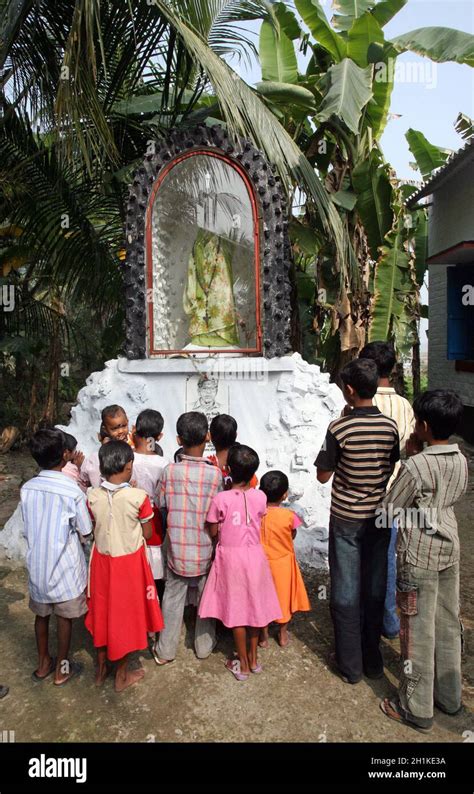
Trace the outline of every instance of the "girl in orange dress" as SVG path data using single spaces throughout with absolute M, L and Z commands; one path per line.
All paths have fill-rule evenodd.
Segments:
M 275 621 L 280 625 L 278 640 L 281 647 L 285 647 L 289 642 L 288 625 L 294 612 L 311 610 L 306 590 L 296 558 L 293 542 L 298 528 L 303 522 L 292 510 L 279 506 L 287 498 L 289 485 L 287 476 L 281 471 L 269 471 L 262 477 L 260 487 L 267 497 L 267 513 L 263 516 L 261 524 L 261 542 L 269 562 L 283 617 Z M 259 643 L 260 647 L 268 647 L 268 626 L 262 630 Z

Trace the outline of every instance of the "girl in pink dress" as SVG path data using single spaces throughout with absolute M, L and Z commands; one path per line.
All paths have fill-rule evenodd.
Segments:
M 266 514 L 266 497 L 263 492 L 250 487 L 250 482 L 259 465 L 259 458 L 255 451 L 244 445 L 235 445 L 229 450 L 228 463 L 233 483 L 230 490 L 218 493 L 213 499 L 207 517 L 207 526 L 212 537 L 218 535 L 216 553 L 200 603 L 198 615 L 202 618 L 216 618 L 233 630 L 237 659 L 227 660 L 226 667 L 239 681 L 248 679 L 249 673 L 260 673 L 262 668 L 257 659 L 257 650 L 260 627 L 266 626 L 271 621 L 283 618 L 268 561 L 260 541 L 261 518 Z M 247 649 L 247 635 L 249 639 L 249 649 Z

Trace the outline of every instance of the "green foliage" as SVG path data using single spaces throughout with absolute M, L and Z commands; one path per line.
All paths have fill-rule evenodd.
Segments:
M 409 32 L 395 38 L 392 42 L 398 52 L 412 51 L 440 63 L 452 61 L 474 67 L 474 35 L 453 29 L 440 27 L 426 27 Z
M 293 43 L 283 30 L 277 31 L 273 25 L 269 22 L 263 21 L 260 32 L 260 44 L 259 49 L 263 80 L 267 80 L 277 83 L 296 83 L 298 75 L 297 61 Z
M 428 141 L 422 132 L 414 130 L 410 128 L 405 134 L 410 150 L 414 156 L 418 167 L 424 179 L 430 176 L 435 169 L 443 165 L 448 158 L 451 152 L 449 150 L 443 149 L 432 144 Z
M 357 195 L 357 210 L 363 223 L 371 253 L 373 259 L 377 259 L 379 248 L 383 245 L 385 238 L 393 223 L 393 210 L 391 205 L 393 188 L 390 182 L 387 166 L 383 161 L 381 154 L 377 149 L 372 149 L 369 156 L 359 161 L 354 168 L 352 174 L 352 184 Z
M 404 310 L 405 301 L 411 290 L 410 267 L 410 259 L 407 253 L 403 249 L 403 237 L 399 229 L 387 237 L 387 244 L 382 247 L 381 256 L 377 264 L 375 272 L 375 288 L 373 304 L 373 316 L 369 334 L 369 341 L 391 339 L 395 322 L 401 320 Z
M 333 115 L 345 123 L 349 130 L 357 134 L 359 130 L 359 123 L 362 115 L 362 111 L 372 96 L 372 71 L 370 66 L 363 70 L 349 58 L 345 58 L 341 62 L 331 66 L 327 74 L 329 85 L 316 118 L 321 122 L 329 120 Z
M 359 67 L 367 67 L 369 63 L 369 54 L 375 45 L 384 45 L 384 35 L 381 27 L 375 18 L 371 13 L 366 13 L 354 20 L 352 25 L 348 32 L 347 54 Z
M 464 140 L 469 141 L 474 137 L 474 120 L 463 113 L 459 113 L 455 123 L 456 132 L 458 132 Z
M 317 42 L 332 55 L 336 63 L 340 62 L 346 55 L 347 51 L 347 46 L 345 41 L 331 27 L 326 17 L 319 0 L 295 0 L 295 6 Z

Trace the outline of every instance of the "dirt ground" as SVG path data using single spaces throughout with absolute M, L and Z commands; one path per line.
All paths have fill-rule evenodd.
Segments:
M 216 650 L 206 661 L 197 661 L 192 648 L 192 613 L 187 614 L 178 656 L 173 664 L 159 669 L 145 651 L 135 657 L 146 669 L 145 681 L 117 696 L 109 679 L 100 692 L 93 686 L 94 660 L 91 638 L 78 620 L 73 633 L 73 655 L 85 665 L 84 674 L 61 690 L 53 687 L 51 680 L 36 685 L 30 677 L 36 665 L 33 618 L 28 606 L 26 570 L 0 557 L 0 619 L 1 637 L 0 682 L 10 686 L 10 695 L 0 702 L 1 730 L 15 731 L 16 742 L 122 742 L 205 741 L 228 742 L 352 742 L 462 742 L 472 737 L 474 697 L 474 479 L 472 475 L 469 491 L 458 509 L 462 551 L 462 616 L 465 627 L 464 702 L 468 708 L 456 718 L 436 712 L 434 730 L 428 737 L 389 721 L 378 708 L 379 699 L 395 692 L 399 641 L 382 641 L 387 675 L 380 681 L 365 680 L 354 686 L 346 685 L 327 668 L 326 659 L 332 644 L 332 631 L 327 600 L 319 598 L 321 585 L 328 586 L 327 574 L 323 571 L 304 572 L 313 611 L 294 617 L 291 628 L 291 644 L 281 650 L 274 639 L 260 657 L 265 672 L 238 683 L 224 668 L 224 662 L 232 650 L 231 632 L 221 629 Z M 0 482 L 0 529 L 11 514 L 18 501 L 19 486 L 36 471 L 27 453 L 16 451 L 0 458 L 0 467 L 9 478 Z M 465 448 L 473 476 L 474 472 L 474 448 Z

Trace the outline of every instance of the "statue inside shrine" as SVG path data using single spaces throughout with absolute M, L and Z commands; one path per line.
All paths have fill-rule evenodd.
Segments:
M 156 193 L 152 218 L 151 272 L 153 281 L 152 338 L 151 351 L 233 351 L 257 349 L 257 300 L 256 285 L 258 268 L 255 239 L 255 217 L 247 186 L 239 173 L 229 163 L 199 152 L 178 163 L 169 171 Z
M 232 242 L 210 231 L 199 229 L 189 259 L 186 284 L 183 299 L 183 308 L 189 319 L 189 332 L 190 344 L 205 347 L 239 347 L 239 338 L 236 322 L 236 313 L 233 289 L 232 260 Z

